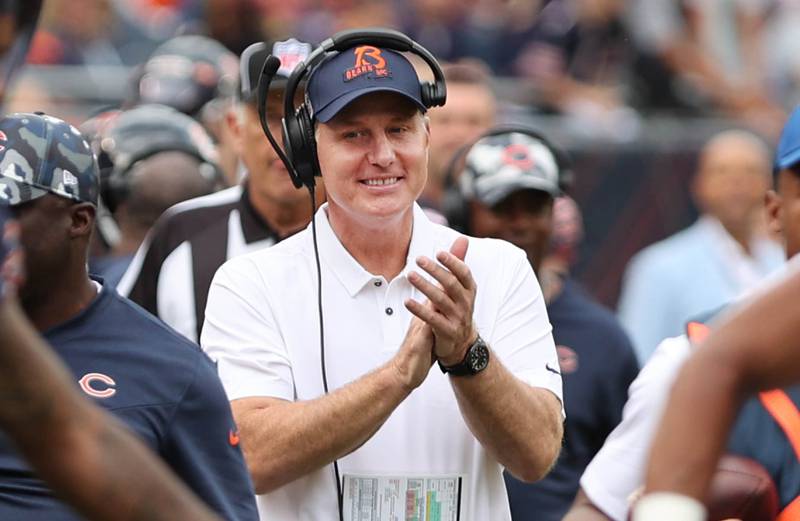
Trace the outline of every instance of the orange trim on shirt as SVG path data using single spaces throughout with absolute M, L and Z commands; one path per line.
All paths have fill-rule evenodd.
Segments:
M 702 343 L 709 335 L 712 329 L 707 325 L 703 323 L 697 322 L 689 322 L 687 325 L 687 335 L 690 341 L 696 344 Z
M 800 412 L 790 397 L 783 390 L 778 389 L 759 393 L 759 399 L 782 429 L 792 445 L 796 455 L 800 461 Z M 775 521 L 795 521 L 800 520 L 800 497 L 796 497 L 780 514 Z
M 776 521 L 797 521 L 800 517 L 800 497 L 797 497 L 780 513 L 776 519 Z
M 790 397 L 783 390 L 778 389 L 759 393 L 759 397 L 763 405 L 770 413 L 783 430 L 793 447 L 798 460 L 800 460 L 800 412 Z

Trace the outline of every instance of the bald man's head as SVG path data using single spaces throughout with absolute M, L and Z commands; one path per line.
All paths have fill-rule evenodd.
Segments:
M 757 135 L 741 130 L 730 130 L 716 135 L 705 145 L 701 153 L 696 177 L 693 186 L 693 193 L 695 201 L 701 212 L 716 217 L 731 234 L 744 233 L 752 228 L 763 208 L 765 194 L 770 185 L 771 175 L 771 152 L 765 143 Z
M 177 203 L 188 199 L 211 193 L 216 188 L 216 180 L 211 166 L 200 161 L 195 157 L 179 151 L 164 151 L 137 162 L 128 174 L 128 194 L 115 213 L 122 235 L 135 235 L 139 242 L 162 213 L 168 208 Z

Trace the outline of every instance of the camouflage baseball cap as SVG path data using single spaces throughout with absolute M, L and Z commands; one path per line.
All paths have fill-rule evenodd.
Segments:
M 57 118 L 38 113 L 18 113 L 3 117 L 0 121 L 0 198 L 12 206 L 36 199 L 50 193 L 76 201 L 97 204 L 98 190 L 98 169 L 96 159 L 88 143 L 76 128 Z

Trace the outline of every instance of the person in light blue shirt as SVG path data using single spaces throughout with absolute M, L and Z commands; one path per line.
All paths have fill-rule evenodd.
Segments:
M 692 186 L 692 194 L 702 215 L 693 225 L 664 240 L 646 248 L 633 257 L 626 271 L 618 308 L 619 318 L 631 337 L 640 362 L 644 363 L 662 339 L 679 334 L 688 319 L 732 300 L 754 287 L 763 277 L 784 263 L 784 255 L 779 244 L 767 237 L 764 230 L 763 201 L 770 182 L 770 152 L 765 144 L 753 134 L 732 129 L 718 134 L 706 144 L 701 153 L 698 171 Z

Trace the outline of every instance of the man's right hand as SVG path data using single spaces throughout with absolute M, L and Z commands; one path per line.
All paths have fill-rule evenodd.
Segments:
M 418 318 L 413 317 L 402 345 L 391 361 L 391 365 L 403 386 L 410 392 L 421 385 L 427 376 L 431 367 L 435 360 L 433 353 L 434 336 L 430 326 Z

